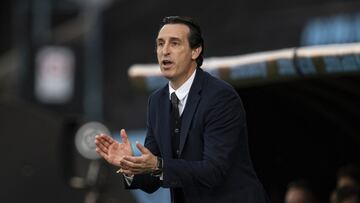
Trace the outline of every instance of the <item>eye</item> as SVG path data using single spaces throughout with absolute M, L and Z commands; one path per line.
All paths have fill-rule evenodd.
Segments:
M 156 46 L 159 47 L 163 47 L 164 43 L 165 42 L 157 42 Z
M 176 41 L 174 41 L 170 43 L 172 44 L 170 45 L 174 46 L 178 46 L 180 43 Z

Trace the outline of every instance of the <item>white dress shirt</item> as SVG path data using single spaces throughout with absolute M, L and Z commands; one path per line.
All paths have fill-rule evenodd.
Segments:
M 178 109 L 179 107 L 179 112 L 180 116 L 181 116 L 184 110 L 187 100 L 189 92 L 195 77 L 196 71 L 196 69 L 189 78 L 176 90 L 175 90 L 171 87 L 170 83 L 170 81 L 168 86 L 169 88 L 169 98 L 171 101 L 171 95 L 174 91 L 179 100 L 179 104 Z

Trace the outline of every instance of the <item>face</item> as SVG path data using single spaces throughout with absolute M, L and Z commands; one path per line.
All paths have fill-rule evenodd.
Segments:
M 202 47 L 191 49 L 189 44 L 188 37 L 190 30 L 186 25 L 182 24 L 165 24 L 160 30 L 157 37 L 156 41 L 157 57 L 159 65 L 163 76 L 170 80 L 171 85 L 176 89 L 184 83 L 191 75 L 196 68 L 196 59 L 199 55 Z

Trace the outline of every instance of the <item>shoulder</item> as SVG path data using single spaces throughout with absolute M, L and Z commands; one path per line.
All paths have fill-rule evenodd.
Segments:
M 223 114 L 231 117 L 231 115 L 237 118 L 244 120 L 245 116 L 245 110 L 241 99 L 234 87 L 227 82 L 213 76 L 206 72 L 204 72 L 204 77 L 203 86 L 201 94 L 202 100 L 202 108 L 208 113 L 204 115 L 216 115 L 215 117 Z M 211 116 L 207 118 L 211 120 Z
M 148 98 L 148 104 L 150 105 L 151 103 L 155 103 L 159 102 L 160 98 L 163 96 L 168 94 L 168 84 L 167 84 L 161 88 L 158 89 L 151 93 L 149 97 Z
M 203 76 L 204 78 L 203 83 L 203 87 L 201 93 L 203 107 L 206 109 L 223 109 L 221 110 L 231 109 L 232 112 L 245 112 L 242 100 L 239 95 L 237 91 L 235 90 L 233 86 L 228 83 L 227 82 L 213 76 L 206 72 L 204 72 Z
M 214 96 L 218 97 L 220 95 L 231 95 L 240 99 L 240 98 L 236 90 L 235 90 L 233 86 L 228 83 L 227 82 L 215 77 L 204 71 L 203 74 L 204 79 L 203 84 L 203 95 L 206 96 Z

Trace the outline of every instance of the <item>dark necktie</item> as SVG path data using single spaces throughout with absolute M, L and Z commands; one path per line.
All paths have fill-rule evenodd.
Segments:
M 173 156 L 176 158 L 178 158 L 179 153 L 180 131 L 180 127 L 181 127 L 179 110 L 178 106 L 179 104 L 179 100 L 176 95 L 174 91 L 171 95 L 172 111 L 172 119 L 173 123 L 172 134 L 172 139 Z
M 175 158 L 179 158 L 179 154 L 180 136 L 181 121 L 179 111 L 179 100 L 176 95 L 174 91 L 171 95 L 172 111 L 172 118 L 173 122 L 172 133 L 172 141 L 173 157 Z M 172 188 L 172 203 L 185 203 L 185 200 L 183 190 L 180 188 Z

